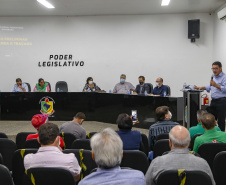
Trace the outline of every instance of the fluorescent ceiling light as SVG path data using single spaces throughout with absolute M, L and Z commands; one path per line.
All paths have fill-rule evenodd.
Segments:
M 56 8 L 54 6 L 45 0 L 36 0 L 43 5 L 48 8 Z
M 162 2 L 161 6 L 168 6 L 170 2 L 170 0 L 162 0 Z

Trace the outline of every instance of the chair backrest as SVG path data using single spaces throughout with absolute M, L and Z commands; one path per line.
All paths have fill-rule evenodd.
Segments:
M 225 176 L 226 172 L 226 151 L 224 151 L 219 153 L 215 156 L 213 164 L 213 173 L 215 181 L 217 185 L 225 185 L 226 183 L 226 174 Z
M 31 87 L 29 83 L 25 82 L 24 82 L 28 87 L 28 92 L 31 92 Z
M 5 133 L 1 132 L 0 133 L 0 138 L 8 138 L 8 137 Z
M 90 141 L 89 139 L 76 139 L 72 144 L 71 149 L 80 149 L 91 150 Z
M 169 86 L 168 85 L 164 85 L 167 87 L 167 96 L 170 96 L 171 94 L 171 90 Z
M 14 185 L 12 179 L 9 169 L 5 166 L 0 164 L 0 183 L 3 185 Z
M 156 136 L 156 141 L 163 139 L 169 139 L 169 133 L 163 133 Z
M 13 141 L 6 138 L 0 138 L 0 152 L 3 158 L 4 165 L 11 171 L 12 167 L 12 161 L 13 155 L 16 150 L 16 145 Z
M 73 176 L 71 172 L 69 170 L 61 168 L 40 167 L 38 168 L 31 168 L 27 170 L 27 174 L 30 178 L 32 173 L 35 183 L 35 185 L 75 185 L 75 181 Z
M 48 83 L 50 91 L 51 93 L 51 86 L 49 82 L 45 81 L 45 83 Z
M 186 178 L 185 185 L 212 185 L 212 182 L 209 176 L 209 175 L 202 171 L 184 171 L 183 175 L 186 175 Z M 179 178 L 178 174 L 178 170 L 167 170 L 160 173 L 159 177 L 158 175 L 157 183 L 155 184 L 160 185 L 180 185 L 181 183 L 181 178 Z
M 189 148 L 192 150 L 193 150 L 194 144 L 194 142 L 196 138 L 197 137 L 203 134 L 200 133 L 195 135 L 194 135 L 190 142 L 190 144 Z
M 201 144 L 198 149 L 198 154 L 207 161 L 212 171 L 213 167 L 213 162 L 216 155 L 218 153 L 222 151 L 226 151 L 226 143 L 203 143 L 205 144 Z
M 92 139 L 90 138 L 98 132 L 91 132 L 87 134 L 86 139 Z
M 35 134 L 35 132 L 21 132 L 17 134 L 16 137 L 16 141 L 17 149 L 20 149 L 25 148 L 25 144 L 27 136 L 30 134 Z
M 82 171 L 83 177 L 84 177 L 90 174 L 90 173 L 93 169 L 97 167 L 96 163 L 95 162 L 92 158 L 92 154 L 90 150 L 86 150 L 72 149 L 67 149 L 62 151 L 64 152 L 62 153 L 74 153 L 74 154 L 77 159 L 79 164 L 82 169 L 81 173 Z M 84 164 L 86 166 L 86 170 L 84 170 L 81 166 L 81 164 Z M 81 156 L 83 157 L 81 161 Z
M 153 90 L 153 85 L 150 83 L 145 83 L 149 86 L 150 90 L 150 91 L 146 93 L 150 94 Z
M 155 143 L 153 152 L 154 154 L 153 158 L 158 157 L 156 156 L 160 156 L 165 152 L 170 151 L 169 142 L 169 140 L 167 139 L 163 139 L 159 140 Z
M 25 148 L 39 148 L 41 146 L 37 139 L 30 139 L 26 141 L 25 144 Z
M 149 163 L 147 157 L 145 153 L 137 150 L 124 150 L 123 152 L 123 156 L 122 161 L 120 166 L 123 167 L 127 167 L 141 171 L 145 174 L 149 166 Z
M 67 82 L 63 81 L 58 81 L 55 86 L 55 92 L 57 92 L 58 87 L 59 89 L 59 91 L 62 92 L 68 92 L 68 87 Z
M 23 185 L 26 179 L 25 176 L 26 176 L 25 172 L 24 163 L 24 158 L 27 154 L 31 153 L 35 153 L 39 150 L 37 149 L 18 149 L 20 150 L 16 150 L 14 153 L 12 161 L 12 174 L 13 180 L 15 184 L 16 185 Z
M 150 151 L 148 143 L 148 139 L 146 135 L 142 133 L 141 132 L 143 146 L 144 146 L 145 151 L 144 151 L 147 156 L 148 156 L 149 151 Z
M 64 144 L 65 148 L 66 149 L 71 149 L 72 144 L 76 139 L 75 135 L 74 135 L 71 133 L 66 133 L 62 132 L 61 134 L 60 132 L 60 135 L 64 141 L 65 145 Z

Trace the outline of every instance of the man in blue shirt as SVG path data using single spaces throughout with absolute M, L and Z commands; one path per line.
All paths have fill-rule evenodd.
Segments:
M 167 87 L 163 85 L 163 79 L 160 77 L 156 79 L 156 86 L 151 93 L 151 95 L 162 96 L 166 96 L 168 93 Z
M 206 108 L 208 112 L 213 114 L 218 122 L 219 128 L 220 126 L 221 131 L 225 131 L 225 127 L 226 107 L 226 76 L 222 71 L 222 66 L 221 62 L 217 61 L 212 64 L 212 70 L 214 75 L 212 76 L 210 81 L 210 85 L 201 87 L 195 87 L 195 89 L 205 90 L 208 92 L 212 91 L 211 92 L 211 97 L 212 99 L 210 107 Z
M 21 82 L 23 81 L 19 78 L 17 78 L 16 81 L 16 83 L 13 87 L 11 91 L 14 92 L 28 92 L 28 88 L 27 84 Z
M 146 184 L 145 180 L 144 175 L 141 171 L 130 169 L 121 169 L 120 164 L 122 159 L 123 151 L 123 145 L 122 141 L 116 132 L 110 128 L 106 128 L 101 132 L 94 135 L 91 139 L 92 156 L 96 163 L 98 167 L 97 171 L 90 174 L 80 181 L 78 185 L 101 185 L 99 184 L 117 185 L 121 184 L 126 185 L 144 185 Z

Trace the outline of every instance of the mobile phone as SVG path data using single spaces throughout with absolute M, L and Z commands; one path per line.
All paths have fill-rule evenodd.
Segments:
M 131 113 L 132 117 L 132 121 L 135 122 L 137 121 L 137 110 L 132 110 Z

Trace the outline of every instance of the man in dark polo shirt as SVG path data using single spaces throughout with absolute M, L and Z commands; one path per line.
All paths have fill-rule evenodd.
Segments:
M 82 126 L 83 121 L 87 118 L 86 117 L 84 113 L 80 112 L 79 112 L 74 116 L 73 120 L 62 124 L 61 129 L 60 127 L 60 132 L 71 133 L 78 139 L 86 139 L 86 132 L 84 128 Z
M 163 85 L 163 79 L 160 77 L 156 79 L 156 86 L 151 93 L 151 95 L 162 96 L 166 96 L 168 93 L 167 87 Z
M 208 112 L 213 114 L 218 123 L 219 127 L 222 130 L 220 131 L 225 131 L 225 127 L 226 107 L 226 73 L 225 75 L 222 71 L 222 66 L 221 62 L 217 61 L 212 64 L 213 77 L 212 75 L 210 82 L 210 85 L 201 87 L 195 87 L 195 89 L 205 90 L 208 92 L 212 91 L 211 92 L 211 97 L 212 99 L 210 107 L 206 108 Z

